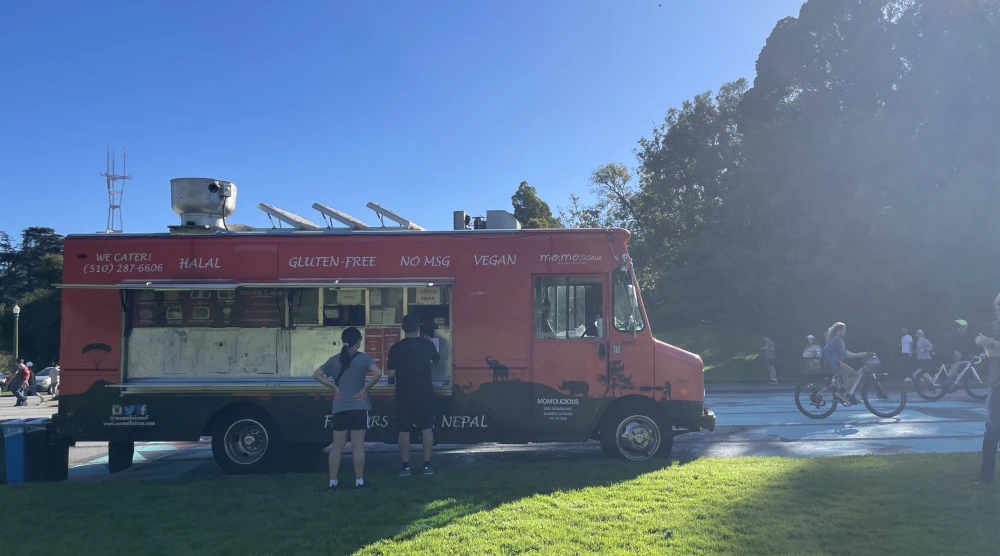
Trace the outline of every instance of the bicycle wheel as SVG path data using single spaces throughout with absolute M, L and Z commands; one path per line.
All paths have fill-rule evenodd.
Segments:
M 862 398 L 865 405 L 871 413 L 882 418 L 893 418 L 904 410 L 906 402 L 906 392 L 901 382 L 886 375 L 876 375 L 866 381 L 862 388 Z
M 837 401 L 833 394 L 834 387 L 831 383 L 820 380 L 804 379 L 795 389 L 795 403 L 800 412 L 812 419 L 823 419 L 831 415 L 836 410 Z
M 986 400 L 988 393 L 988 382 L 980 376 L 976 368 L 970 368 L 963 378 L 963 386 L 969 396 L 980 401 Z
M 939 400 L 946 394 L 946 390 L 943 384 L 943 378 L 937 379 L 939 375 L 944 374 L 939 371 L 922 370 L 918 373 L 914 382 L 915 391 L 921 397 L 929 401 L 935 401 Z

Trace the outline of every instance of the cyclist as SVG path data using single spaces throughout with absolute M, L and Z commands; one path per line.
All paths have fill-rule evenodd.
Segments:
M 843 362 L 847 359 L 864 358 L 868 356 L 868 352 L 854 353 L 847 351 L 844 337 L 847 331 L 845 323 L 835 322 L 826 333 L 826 345 L 823 350 L 825 364 L 827 369 L 836 372 L 842 380 L 841 389 L 845 391 L 849 390 L 857 380 L 859 373 Z M 841 393 L 840 397 L 845 398 Z
M 940 353 L 943 365 L 950 363 L 946 371 L 946 380 L 945 384 L 949 385 L 953 382 L 964 353 L 969 353 L 968 339 L 966 335 L 968 328 L 968 322 L 962 319 L 954 320 L 952 329 L 944 333 L 939 343 Z

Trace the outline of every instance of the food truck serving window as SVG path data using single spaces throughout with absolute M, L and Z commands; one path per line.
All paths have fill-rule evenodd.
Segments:
M 284 326 L 285 291 L 281 289 L 271 288 L 237 288 L 228 290 L 136 290 L 128 292 L 131 297 L 130 309 L 131 325 L 136 328 L 187 327 L 226 328 L 230 327 L 249 328 L 272 328 Z

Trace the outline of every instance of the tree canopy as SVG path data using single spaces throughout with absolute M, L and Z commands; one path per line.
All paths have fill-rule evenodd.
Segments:
M 526 181 L 522 181 L 512 198 L 512 203 L 515 217 L 526 228 L 556 228 L 561 227 L 560 221 L 554 217 L 548 204 L 539 198 L 536 188 L 530 185 Z
M 62 237 L 49 227 L 29 227 L 22 231 L 20 242 L 15 246 L 7 234 L 0 231 L 0 351 L 13 352 L 14 316 L 12 310 L 16 303 L 21 309 L 19 327 L 19 352 L 23 357 L 34 360 L 38 365 L 46 365 L 58 359 L 60 324 L 60 295 L 52 285 L 61 281 L 63 260 L 62 249 Z
M 596 205 L 574 207 L 591 222 L 614 222 L 634 230 L 633 251 L 651 310 L 666 323 L 718 322 L 793 337 L 819 333 L 835 320 L 848 321 L 854 338 L 894 339 L 900 326 L 939 328 L 960 317 L 977 323 L 992 316 L 991 301 L 1000 289 L 997 240 L 990 227 L 1000 178 L 1000 102 L 1000 3 L 990 0 L 808 0 L 797 16 L 779 20 L 759 55 L 752 87 L 743 79 L 722 85 L 716 94 L 703 93 L 669 111 L 663 123 L 638 141 L 636 179 L 626 185 L 598 186 Z M 625 197 L 610 194 L 613 189 L 629 191 Z

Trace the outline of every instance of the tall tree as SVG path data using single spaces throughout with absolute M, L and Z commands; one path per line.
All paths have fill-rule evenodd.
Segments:
M 29 227 L 22 232 L 20 244 L 13 246 L 6 234 L 0 234 L 0 350 L 12 351 L 14 318 L 11 309 L 17 303 L 21 308 L 19 328 L 19 352 L 33 359 L 40 365 L 45 365 L 58 358 L 60 311 L 60 294 L 52 285 L 61 281 L 62 267 L 62 237 L 49 228 Z
M 583 228 L 604 227 L 622 227 L 635 231 L 640 227 L 635 206 L 638 190 L 631 173 L 624 164 L 615 162 L 601 165 L 593 171 L 589 179 L 590 192 L 596 200 L 594 204 L 584 205 L 576 195 L 571 195 L 568 209 L 560 211 L 560 222 L 567 227 Z
M 555 228 L 562 226 L 553 215 L 549 205 L 539 198 L 536 188 L 530 185 L 526 181 L 522 181 L 511 199 L 514 210 L 514 216 L 527 228 Z

